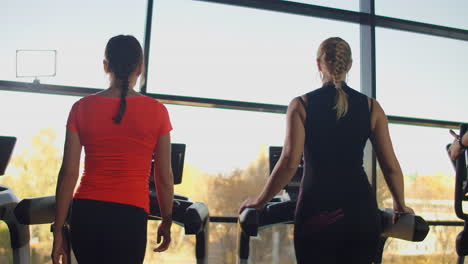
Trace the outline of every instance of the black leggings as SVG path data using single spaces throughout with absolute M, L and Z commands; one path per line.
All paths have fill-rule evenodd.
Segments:
M 82 199 L 73 199 L 70 227 L 72 249 L 79 264 L 91 264 L 96 263 L 103 264 L 107 263 L 120 264 L 134 264 L 143 263 L 146 247 L 147 225 L 147 215 L 144 209 L 135 206 L 116 203 Z

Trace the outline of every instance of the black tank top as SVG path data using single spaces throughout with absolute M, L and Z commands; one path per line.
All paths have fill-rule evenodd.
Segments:
M 296 217 L 302 218 L 328 210 L 343 209 L 348 216 L 358 212 L 362 218 L 362 212 L 367 212 L 368 217 L 374 221 L 377 207 L 376 199 L 363 168 L 363 156 L 365 144 L 371 134 L 370 123 L 370 115 L 368 97 L 361 93 L 352 89 L 343 82 L 342 89 L 347 94 L 348 110 L 346 115 L 337 120 L 336 110 L 334 109 L 337 90 L 333 84 L 327 83 L 323 87 L 306 94 L 307 102 L 304 106 L 306 110 L 304 158 L 304 171 L 299 194 Z

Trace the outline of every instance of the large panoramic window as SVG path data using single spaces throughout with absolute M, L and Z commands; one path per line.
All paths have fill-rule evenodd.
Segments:
M 148 81 L 148 92 L 255 102 L 279 104 L 288 104 L 291 99 L 321 86 L 316 64 L 316 55 L 319 44 L 328 37 L 339 36 L 348 41 L 353 51 L 353 67 L 348 77 L 348 84 L 360 91 L 360 72 L 359 25 L 334 21 L 233 6 L 194 1 L 172 0 L 162 0 L 155 3 Z
M 370 51 L 360 49 L 360 26 L 356 24 L 242 7 L 189 0 L 154 0 L 147 92 L 151 93 L 286 105 L 294 97 L 320 87 L 321 83 L 315 60 L 318 45 L 327 37 L 340 36 L 350 43 L 353 53 L 353 66 L 347 80 L 351 87 L 360 90 L 360 53 Z M 85 0 L 78 3 L 46 0 L 41 2 L 7 1 L 0 6 L 0 29 L 2 36 L 0 54 L 0 80 L 32 82 L 35 77 L 17 77 L 17 50 L 26 50 L 18 56 L 23 62 L 38 59 L 38 65 L 48 65 L 37 72 L 53 77 L 39 77 L 41 83 L 83 87 L 106 88 L 108 80 L 101 67 L 106 40 L 117 34 L 132 34 L 143 44 L 147 1 L 97 1 Z M 285 115 L 281 114 L 176 105 L 167 104 L 173 127 L 172 142 L 187 144 L 182 184 L 175 186 L 175 193 L 207 204 L 212 216 L 237 217 L 240 203 L 247 197 L 257 195 L 269 176 L 268 146 L 282 146 L 285 133 Z M 388 115 L 429 119 L 468 122 L 465 109 L 468 92 L 464 87 L 468 58 L 467 42 L 382 28 L 376 28 L 377 98 Z M 17 136 L 18 141 L 6 174 L 0 177 L 0 184 L 9 187 L 20 198 L 53 195 L 62 158 L 66 119 L 69 110 L 78 97 L 0 91 L 0 136 Z M 407 204 L 428 221 L 458 221 L 453 210 L 454 172 L 445 150 L 445 145 L 453 140 L 447 129 L 391 124 L 390 131 L 395 151 L 403 171 Z M 418 243 L 389 239 L 384 252 L 384 263 L 455 263 L 455 238 L 461 227 L 431 226 L 431 230 L 424 242 Z M 411 2 L 397 0 L 393 1 L 376 1 L 376 14 L 466 29 L 468 24 L 463 13 L 468 7 L 462 0 L 445 2 L 417 0 Z M 278 225 L 263 230 L 251 240 L 250 263 L 295 263 L 292 225 Z M 193 236 L 185 236 L 183 228 L 175 225 L 172 230 L 173 242 L 167 252 L 153 253 L 158 221 L 149 221 L 146 262 L 196 263 L 194 252 L 195 240 Z M 209 262 L 232 264 L 237 263 L 237 224 L 210 222 Z M 31 249 L 32 263 L 50 263 L 52 236 L 47 225 L 31 226 Z M 359 1 L 298 0 L 294 2 L 358 11 Z M 380 208 L 392 207 L 392 201 L 379 167 L 377 173 L 377 197 Z M 11 263 L 11 252 L 6 224 L 0 222 L 0 263 Z M 34 67 L 20 68 L 20 75 L 34 75 Z M 34 57 L 28 56 L 30 50 L 47 50 Z
M 410 1 L 400 0 L 395 0 L 391 1 L 375 1 L 375 10 L 376 14 L 385 16 L 398 18 L 420 22 L 458 28 L 464 29 L 468 29 L 468 21 L 466 18 L 466 10 L 468 10 L 468 2 L 463 0 L 447 0 L 443 1 L 435 0 L 414 0 Z
M 392 115 L 432 119 L 468 122 L 468 117 L 466 113 L 466 99 L 468 95 L 468 90 L 464 88 L 466 70 L 468 66 L 468 47 L 465 41 L 461 41 L 393 30 L 377 28 L 376 33 L 377 89 L 377 98 L 388 115 Z
M 57 50 L 56 64 L 56 77 L 39 77 L 41 83 L 83 87 L 106 88 L 107 84 L 107 78 L 103 71 L 102 62 L 106 43 L 110 37 L 120 34 L 128 34 L 133 35 L 142 43 L 145 29 L 146 1 L 141 0 L 137 1 L 111 0 L 97 1 L 87 0 L 76 2 L 49 0 L 43 1 L 3 1 L 0 10 L 0 24 L 5 26 L 0 27 L 0 35 L 2 36 L 0 54 L 0 80 L 19 81 L 31 82 L 35 77 L 16 78 L 16 50 Z M 38 60 L 38 66 L 50 63 Z M 39 73 L 44 69 L 36 69 Z M 29 69 L 30 73 L 35 69 Z

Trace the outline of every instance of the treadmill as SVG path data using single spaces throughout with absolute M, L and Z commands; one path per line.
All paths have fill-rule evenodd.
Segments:
M 7 225 L 9 230 L 12 252 L 13 250 L 13 264 L 29 263 L 30 258 L 30 254 L 29 239 L 30 241 L 29 227 L 18 222 L 18 221 L 14 214 L 14 209 L 18 203 L 19 199 L 10 188 L 0 185 L 0 220 L 4 221 Z M 16 137 L 10 137 L 0 136 L 0 176 L 4 175 L 7 166 L 16 142 Z
M 290 183 L 284 187 L 286 193 L 282 196 L 276 197 L 271 201 L 267 203 L 263 210 L 260 211 L 253 208 L 247 208 L 240 213 L 238 221 L 239 232 L 238 237 L 238 264 L 247 264 L 249 255 L 250 245 L 250 237 L 257 236 L 259 230 L 278 224 L 294 224 L 294 216 L 299 189 L 303 173 L 303 162 L 302 160 L 298 168 Z M 429 231 L 429 227 L 425 220 L 419 216 L 411 214 L 405 214 L 401 216 L 395 224 L 392 223 L 393 209 L 381 209 L 380 213 L 383 229 L 374 264 L 378 264 L 382 263 L 382 256 L 385 243 L 388 237 L 392 237 L 412 241 L 422 241 L 427 235 Z M 269 148 L 269 155 L 270 175 L 281 155 L 282 147 L 273 146 Z
M 197 260 L 197 264 L 206 264 L 208 256 L 208 239 L 209 215 L 208 208 L 203 202 L 194 202 L 188 197 L 176 194 L 174 194 L 173 211 L 173 222 L 184 227 L 185 233 L 187 235 L 195 235 L 195 255 Z M 171 144 L 171 161 L 175 185 L 182 183 L 183 169 L 185 157 L 186 144 Z M 149 178 L 150 188 L 150 212 L 149 219 L 156 220 L 162 219 L 159 207 L 154 179 L 154 159 L 152 160 L 151 173 Z
M 209 212 L 207 207 L 204 203 L 191 201 L 188 197 L 181 196 L 176 194 L 174 198 L 173 211 L 173 222 L 184 227 L 186 235 L 196 235 L 195 253 L 197 260 L 197 264 L 206 264 L 207 262 Z M 54 221 L 55 207 L 55 196 L 45 196 L 23 199 L 15 208 L 14 213 L 21 224 L 28 225 L 52 223 Z M 182 181 L 182 177 L 186 145 L 173 143 L 171 146 L 171 157 L 172 169 L 174 177 L 174 184 L 180 184 Z M 151 172 L 149 176 L 150 184 L 149 188 L 150 208 L 149 220 L 157 220 L 161 219 L 153 177 L 154 158 Z M 28 264 L 30 260 L 23 259 L 17 263 Z

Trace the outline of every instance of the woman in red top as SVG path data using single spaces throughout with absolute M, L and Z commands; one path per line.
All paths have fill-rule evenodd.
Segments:
M 163 104 L 151 98 L 135 92 L 133 88 L 142 71 L 143 54 L 141 46 L 133 36 L 118 35 L 110 39 L 105 49 L 104 71 L 110 75 L 110 87 L 103 91 L 80 99 L 73 105 L 68 118 L 63 162 L 59 173 L 56 194 L 56 212 L 54 226 L 54 239 L 52 257 L 54 264 L 67 262 L 67 242 L 62 231 L 70 206 L 72 210 L 70 221 L 70 237 L 73 250 L 79 263 L 142 263 L 145 255 L 147 218 L 149 211 L 148 178 L 150 174 L 151 162 L 153 154 L 155 158 L 155 180 L 162 217 L 162 221 L 158 228 L 157 242 L 161 243 L 154 251 L 160 252 L 167 249 L 171 241 L 170 230 L 172 222 L 173 183 L 170 159 L 170 134 L 171 126 L 167 110 Z M 78 188 L 74 191 L 78 176 L 81 151 L 83 146 L 85 153 L 85 168 Z

